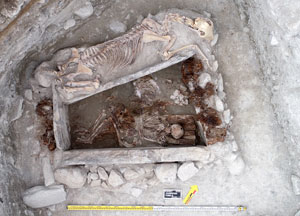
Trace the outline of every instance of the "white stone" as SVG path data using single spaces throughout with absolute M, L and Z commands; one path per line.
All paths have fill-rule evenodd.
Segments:
M 108 179 L 108 175 L 105 169 L 101 167 L 98 167 L 97 171 L 100 179 L 106 181 Z
M 74 19 L 69 19 L 65 22 L 64 27 L 65 31 L 66 30 L 74 26 L 75 26 L 76 22 Z
M 90 184 L 92 180 L 91 178 L 91 174 L 93 173 L 89 172 L 87 176 L 87 184 Z
M 245 163 L 243 159 L 240 156 L 238 157 L 233 161 L 225 163 L 227 164 L 227 167 L 229 171 L 232 175 L 240 175 L 243 171 L 245 167 Z
M 199 162 L 195 162 L 195 166 L 199 169 L 198 170 L 202 168 L 203 168 L 204 164 L 202 162 L 198 161 Z
M 273 36 L 272 35 L 270 44 L 273 46 L 275 46 L 279 44 L 279 43 L 275 36 Z
M 213 40 L 211 41 L 211 45 L 212 47 L 215 46 L 218 40 L 219 36 L 218 34 L 215 34 Z
M 130 169 L 126 169 L 124 173 L 124 178 L 129 181 L 130 180 L 132 180 L 140 177 L 144 175 L 145 173 L 145 171 L 141 169 L 141 172 L 138 172 L 134 170 L 129 168 Z
M 10 120 L 13 121 L 17 120 L 18 119 L 22 116 L 23 112 L 23 104 L 24 100 L 23 97 L 19 96 L 18 95 L 15 101 L 14 100 L 14 105 L 10 108 L 9 112 Z
M 191 81 L 188 82 L 188 87 L 191 92 L 194 92 L 195 88 L 193 82 Z
M 66 168 L 61 168 L 56 170 L 54 174 L 56 181 L 60 183 L 64 184 L 70 188 L 80 188 L 85 184 L 87 176 L 87 173 L 86 169 L 79 167 L 70 167 Z
M 224 92 L 218 92 L 218 95 L 221 100 L 224 100 L 226 96 L 226 93 Z
M 74 14 L 78 16 L 82 19 L 85 19 L 92 15 L 94 10 L 92 4 L 90 2 L 86 2 L 84 6 L 75 11 Z
M 298 176 L 294 175 L 293 176 L 292 174 L 291 179 L 293 190 L 296 195 L 300 195 L 300 178 Z
M 177 169 L 177 164 L 173 163 L 164 163 L 162 164 L 158 164 L 155 169 L 155 173 L 158 179 L 163 183 L 174 183 L 176 179 Z
M 101 180 L 93 180 L 92 182 L 91 180 L 90 186 L 93 187 L 100 187 L 101 185 Z
M 224 87 L 222 74 L 219 74 L 218 77 L 218 92 L 223 92 L 224 91 Z
M 50 161 L 48 157 L 43 157 L 42 160 L 42 167 L 44 179 L 44 182 L 45 186 L 49 186 L 55 183 L 54 174 L 51 166 Z
M 37 80 L 39 85 L 45 88 L 46 88 L 50 87 L 52 83 L 56 76 L 56 75 L 47 68 L 48 66 L 49 65 L 45 62 L 38 67 L 34 76 L 36 80 Z
M 63 185 L 54 185 L 49 187 L 41 186 L 36 186 L 29 189 L 24 192 L 23 196 L 23 200 L 26 205 L 32 208 L 40 208 L 49 206 L 57 204 L 65 201 L 66 199 L 66 193 Z
M 235 140 L 234 139 L 231 143 L 231 148 L 233 152 L 235 152 L 239 150 L 239 148 Z
M 99 178 L 98 174 L 96 173 L 91 173 L 90 176 L 91 180 L 98 180 Z
M 133 187 L 132 189 L 131 187 L 130 193 L 131 195 L 137 198 L 138 197 L 142 194 L 143 190 L 141 188 L 137 188 Z
M 223 116 L 224 120 L 226 124 L 229 124 L 231 120 L 230 110 L 228 109 L 224 111 Z
M 28 216 L 35 216 L 33 212 L 31 210 L 25 209 L 24 212 L 25 215 Z
M 89 167 L 89 171 L 93 173 L 97 173 L 98 171 L 98 166 L 96 165 L 92 165 Z
M 110 173 L 108 180 L 108 182 L 111 186 L 116 187 L 117 187 L 125 183 L 125 181 L 122 175 L 118 171 L 112 170 Z
M 112 21 L 109 25 L 109 27 L 111 30 L 112 31 L 115 33 L 123 33 L 127 30 L 127 26 L 123 23 L 118 21 Z
M 177 174 L 178 177 L 181 181 L 185 181 L 193 177 L 198 171 L 198 170 L 195 166 L 193 162 L 185 162 L 187 163 L 183 163 L 178 169 Z
M 300 210 L 294 215 L 296 216 L 300 216 Z
M 218 65 L 219 67 L 218 62 L 219 61 L 214 61 L 212 65 L 212 71 L 215 72 L 218 70 Z
M 170 99 L 172 99 L 173 100 L 175 104 L 177 104 L 181 106 L 186 105 L 188 105 L 188 100 L 187 96 L 184 96 L 179 90 L 175 90 L 171 96 L 170 95 Z
M 215 102 L 215 107 L 218 112 L 223 112 L 224 110 L 224 105 L 221 99 L 216 95 L 214 96 Z
M 25 98 L 29 101 L 32 101 L 33 98 L 32 91 L 31 89 L 26 89 L 24 93 Z
M 206 73 L 201 73 L 201 74 L 198 78 L 197 82 L 198 86 L 204 89 L 206 86 L 208 82 L 211 82 L 211 78 L 210 74 Z

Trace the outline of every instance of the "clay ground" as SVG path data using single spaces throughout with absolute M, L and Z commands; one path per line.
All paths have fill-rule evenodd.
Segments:
M 202 12 L 206 11 L 211 13 L 219 38 L 216 48 L 215 54 L 219 64 L 219 70 L 223 75 L 225 91 L 227 95 L 227 102 L 234 118 L 231 129 L 235 137 L 246 165 L 244 172 L 238 176 L 231 176 L 220 159 L 203 167 L 196 176 L 184 183 L 178 181 L 175 185 L 159 185 L 148 189 L 138 198 L 123 194 L 101 191 L 94 188 L 86 188 L 69 190 L 67 200 L 64 204 L 57 205 L 50 215 L 54 216 L 81 215 L 182 215 L 182 213 L 170 213 L 110 212 L 68 212 L 65 208 L 65 204 L 95 204 L 162 205 L 181 205 L 181 201 L 166 201 L 162 198 L 163 188 L 175 188 L 182 189 L 185 195 L 191 185 L 197 184 L 200 190 L 191 201 L 190 205 L 243 205 L 249 207 L 245 213 L 239 213 L 235 215 L 250 215 L 254 216 L 263 215 L 293 215 L 300 206 L 299 199 L 294 195 L 290 181 L 290 173 L 289 154 L 286 146 L 283 141 L 281 130 L 276 121 L 274 112 L 270 103 L 270 93 L 265 87 L 261 75 L 261 70 L 253 44 L 248 34 L 249 30 L 240 18 L 238 10 L 232 1 L 196 1 L 192 0 L 186 1 L 133 1 L 119 1 L 103 12 L 104 21 L 112 18 L 124 22 L 129 28 L 139 15 L 145 16 L 149 12 L 154 14 L 161 10 L 174 7 L 194 10 Z M 30 104 L 25 104 L 25 110 L 22 117 L 15 126 L 20 144 L 16 149 L 21 153 L 16 163 L 21 168 L 27 188 L 44 182 L 39 165 L 33 167 L 31 163 L 38 164 L 37 153 L 33 155 L 32 150 L 28 148 L 28 140 L 22 139 L 30 130 L 33 120 L 30 114 L 34 110 Z M 94 42 L 96 35 L 102 30 L 95 28 L 92 21 L 75 32 L 69 34 L 67 39 L 61 43 L 60 47 L 76 44 L 79 38 L 84 41 Z M 212 213 L 194 214 L 190 213 L 185 215 L 231 215 L 234 213 Z M 35 137 L 29 140 L 35 143 Z M 129 19 L 124 18 L 130 13 Z M 84 34 L 87 30 L 91 34 Z M 26 127 L 28 131 L 22 130 Z

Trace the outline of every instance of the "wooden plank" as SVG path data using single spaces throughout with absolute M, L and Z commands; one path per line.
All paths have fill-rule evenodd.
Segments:
M 185 138 L 178 139 L 174 139 L 170 137 L 167 137 L 166 139 L 168 144 L 183 145 L 195 145 L 196 143 L 195 144 L 196 140 L 194 139 L 183 139 Z

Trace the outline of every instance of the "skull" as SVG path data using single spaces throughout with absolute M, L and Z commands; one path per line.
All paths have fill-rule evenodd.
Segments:
M 214 36 L 213 35 L 213 22 L 210 20 L 206 18 L 201 18 L 199 17 L 195 19 L 193 27 L 197 30 L 200 36 L 201 37 L 207 40 L 212 41 Z

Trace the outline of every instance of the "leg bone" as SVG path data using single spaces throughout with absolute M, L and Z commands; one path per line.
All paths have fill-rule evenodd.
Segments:
M 166 59 L 169 59 L 170 58 L 177 53 L 183 50 L 188 49 L 194 49 L 196 50 L 198 55 L 200 55 L 201 59 L 205 61 L 207 65 L 210 70 L 213 70 L 212 66 L 210 64 L 208 59 L 199 47 L 198 45 L 192 44 L 190 45 L 188 45 L 172 51 L 168 52 L 167 57 L 166 55 Z

